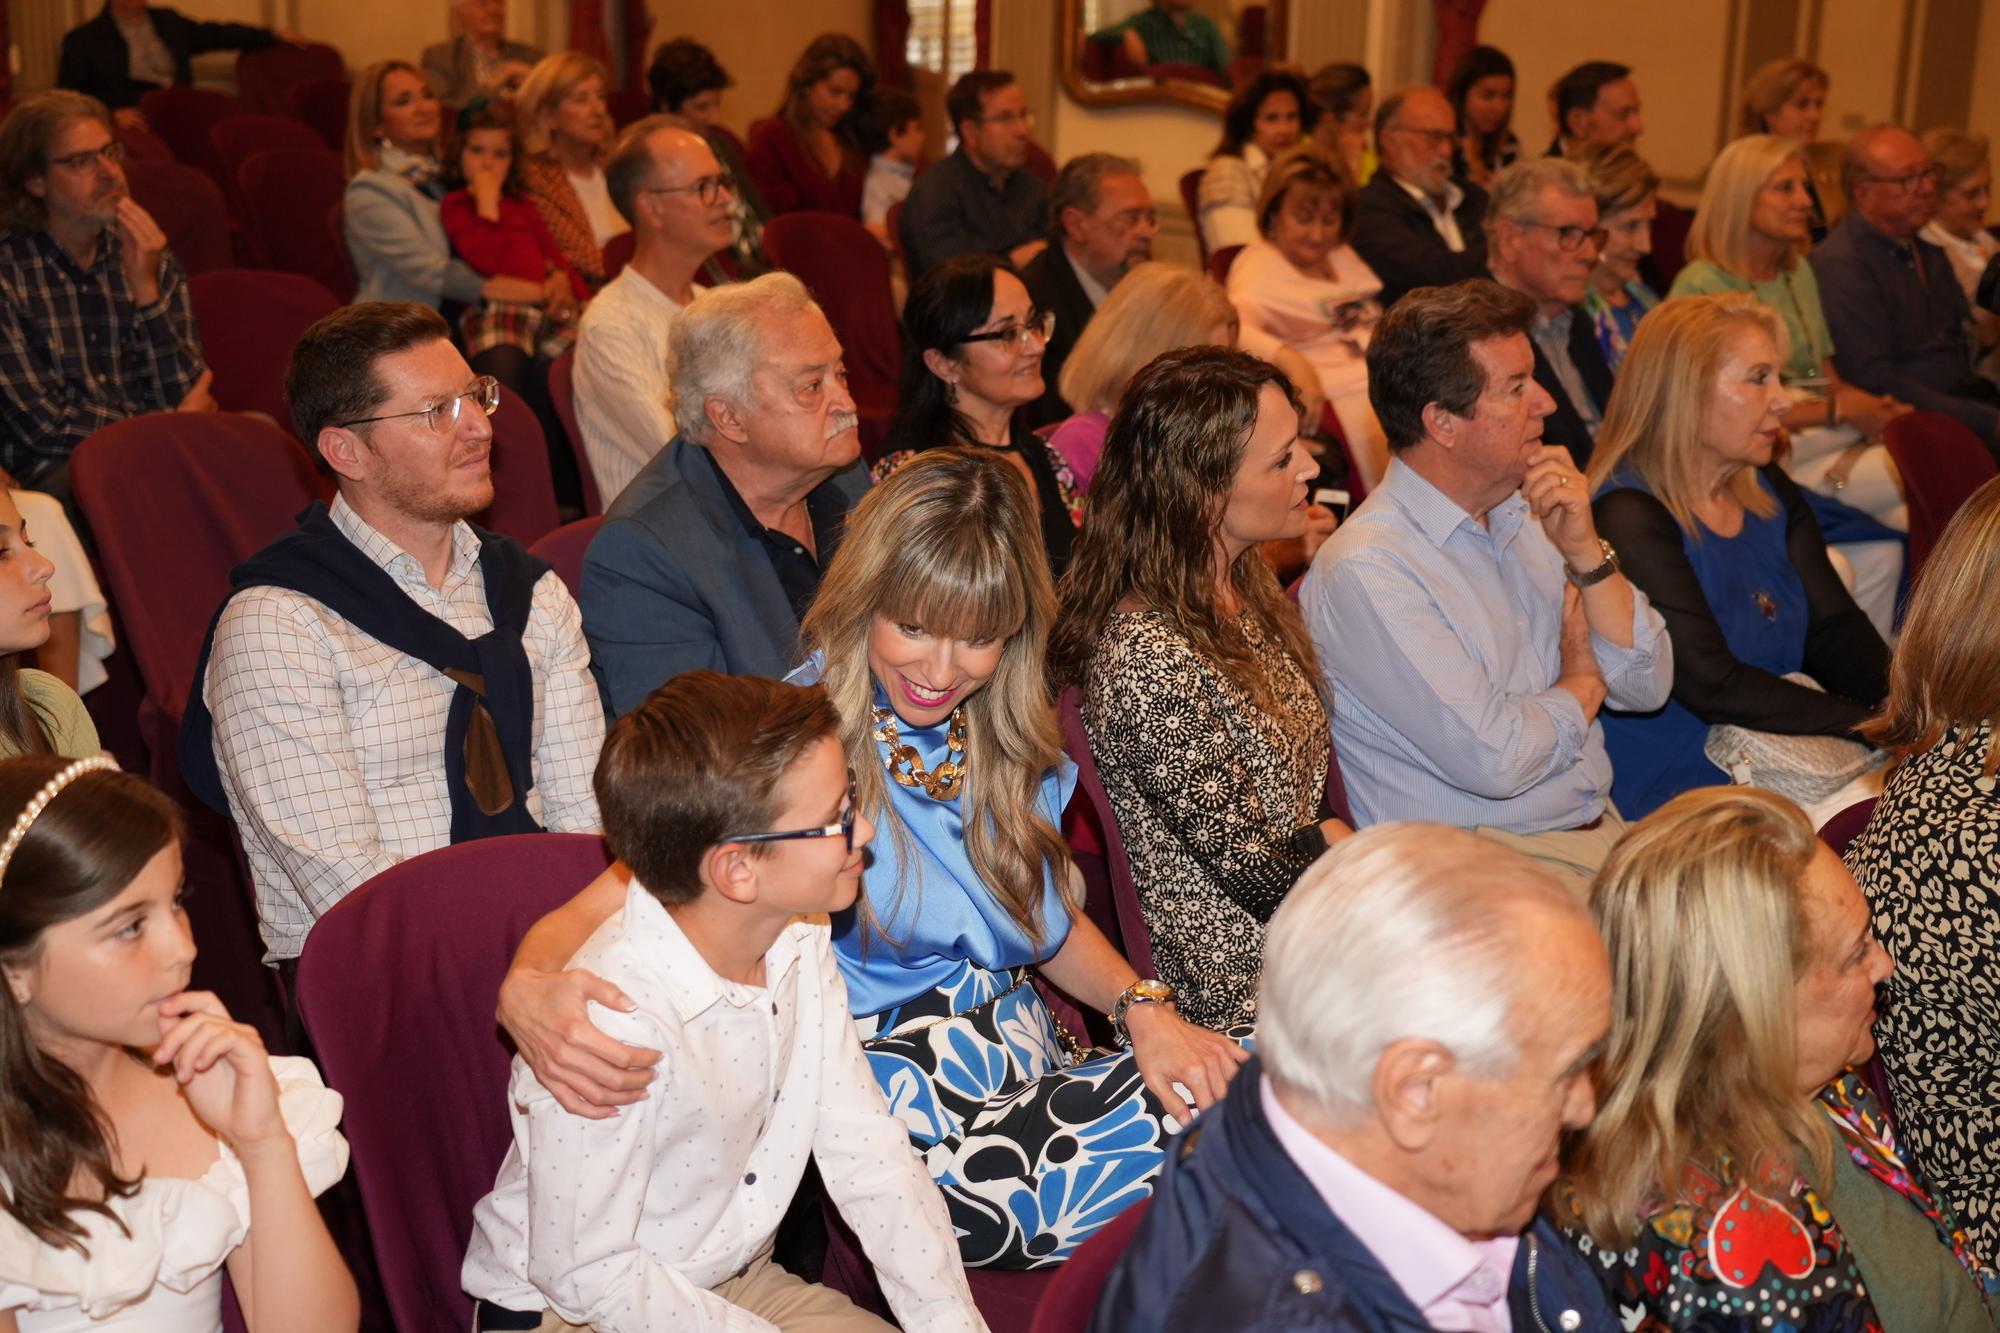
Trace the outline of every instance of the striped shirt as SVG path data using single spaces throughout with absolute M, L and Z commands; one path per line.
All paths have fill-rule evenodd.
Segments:
M 451 843 L 451 805 L 442 750 L 456 684 L 432 667 L 367 636 L 311 598 L 279 587 L 257 587 L 235 594 L 218 622 L 203 696 L 213 716 L 216 760 L 250 867 L 268 961 L 297 956 L 313 923 L 351 890 L 400 861 Z M 595 832 L 601 824 L 591 781 L 606 727 L 576 604 L 558 576 L 550 571 L 536 584 L 523 641 L 535 684 L 533 786 L 526 796 L 528 810 L 547 830 Z M 470 638 L 491 631 L 477 536 L 464 521 L 453 527 L 451 563 L 440 588 L 429 587 L 421 564 L 368 525 L 341 497 L 329 510 L 334 524 L 417 603 Z
M 0 466 L 24 481 L 45 467 L 66 460 L 79 442 L 99 428 L 145 413 L 172 409 L 185 397 L 205 368 L 185 277 L 169 251 L 161 257 L 158 300 L 141 308 L 130 297 L 117 233 L 107 227 L 90 270 L 85 271 L 42 229 L 0 232 L 0 422 Z

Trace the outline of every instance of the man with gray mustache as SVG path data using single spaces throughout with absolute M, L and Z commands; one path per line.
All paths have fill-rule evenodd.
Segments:
M 777 273 L 701 292 L 683 309 L 671 333 L 668 352 L 677 437 L 620 494 L 586 553 L 579 599 L 595 672 L 609 712 L 620 716 L 673 676 L 699 668 L 779 678 L 795 664 L 797 627 L 844 528 L 845 515 L 868 486 L 839 339 L 803 284 L 789 274 Z

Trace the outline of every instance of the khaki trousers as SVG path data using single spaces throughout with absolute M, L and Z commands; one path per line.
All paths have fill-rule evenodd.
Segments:
M 1476 833 L 1515 850 L 1538 862 L 1582 900 L 1588 902 L 1592 880 L 1628 826 L 1614 809 L 1607 804 L 1603 817 L 1596 827 L 1586 830 L 1562 830 L 1531 834 L 1519 834 L 1490 826 L 1476 826 Z
M 855 1306 L 846 1296 L 822 1285 L 807 1283 L 773 1263 L 768 1250 L 750 1263 L 742 1273 L 711 1288 L 716 1295 L 776 1325 L 784 1333 L 894 1333 L 894 1327 Z M 540 1325 L 537 1333 L 591 1333 L 587 1326 L 571 1325 L 549 1310 Z

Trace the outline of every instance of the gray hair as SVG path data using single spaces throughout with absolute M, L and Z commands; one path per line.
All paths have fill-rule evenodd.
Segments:
M 724 285 L 702 291 L 676 316 L 669 338 L 667 355 L 676 430 L 692 444 L 708 444 L 714 430 L 705 407 L 711 397 L 742 407 L 752 405 L 755 394 L 754 373 L 765 357 L 772 319 L 821 312 L 806 286 L 790 273 L 771 272 L 747 282 Z
M 1136 160 L 1107 153 L 1089 153 L 1072 159 L 1063 165 L 1050 194 L 1051 218 L 1060 236 L 1064 209 L 1074 207 L 1088 214 L 1098 208 L 1104 181 L 1111 176 L 1124 175 L 1141 176 L 1142 168 Z
M 1562 158 L 1524 158 L 1502 169 L 1495 177 L 1489 191 L 1489 200 L 1482 227 L 1490 241 L 1500 221 L 1520 222 L 1537 220 L 1534 215 L 1543 192 L 1552 189 L 1568 197 L 1596 201 L 1589 174 L 1578 163 Z
M 1523 907 L 1568 912 L 1589 920 L 1581 901 L 1532 860 L 1472 833 L 1430 824 L 1394 822 L 1369 828 L 1331 850 L 1304 873 L 1268 924 L 1258 1005 L 1260 1055 L 1273 1082 L 1304 1100 L 1330 1128 L 1352 1126 L 1372 1109 L 1374 1071 L 1391 1044 L 1411 1038 L 1435 1041 L 1450 1051 L 1458 1070 L 1474 1078 L 1504 1077 L 1519 1054 L 1508 1026 L 1516 994 Z

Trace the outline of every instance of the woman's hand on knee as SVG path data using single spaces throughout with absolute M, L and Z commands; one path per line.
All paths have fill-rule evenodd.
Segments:
M 1249 1054 L 1229 1038 L 1185 1021 L 1171 1006 L 1155 1002 L 1134 1005 L 1126 1013 L 1126 1023 L 1142 1079 L 1168 1112 L 1185 1125 L 1194 1113 L 1223 1098 L 1238 1067 Z M 1188 1093 L 1186 1100 L 1175 1090 L 1176 1083 Z

